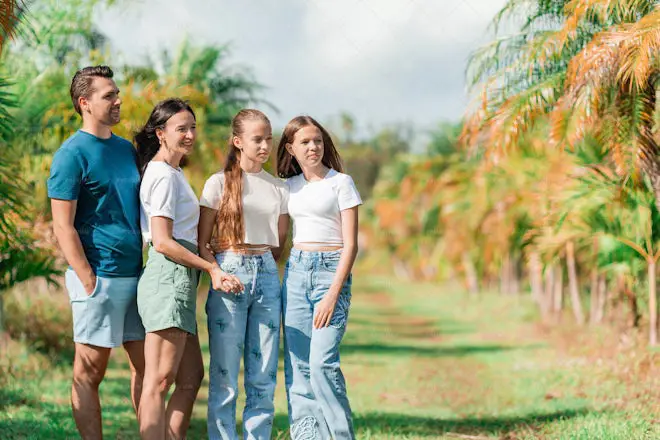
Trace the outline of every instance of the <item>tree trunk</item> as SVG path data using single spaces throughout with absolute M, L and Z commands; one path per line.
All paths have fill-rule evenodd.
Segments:
M 477 274 L 475 266 L 469 253 L 467 252 L 463 252 L 462 257 L 462 262 L 465 274 L 467 284 L 469 292 L 474 295 L 478 294 L 479 290 L 479 286 Z
M 573 242 L 569 241 L 566 245 L 567 259 L 567 267 L 570 293 L 571 305 L 577 324 L 582 325 L 584 324 L 585 320 L 579 293 L 579 285 L 575 259 L 575 247 Z
M 596 269 L 592 269 L 591 274 L 590 301 L 590 311 L 589 315 L 590 321 L 590 325 L 594 325 L 598 323 L 597 319 L 599 302 L 600 295 L 599 293 L 600 277 Z
M 648 266 L 649 299 L 649 327 L 650 325 L 649 334 L 650 345 L 655 346 L 657 343 L 657 316 L 658 312 L 657 308 L 656 285 L 656 260 L 650 260 Z
M 509 253 L 506 253 L 503 258 L 500 270 L 500 294 L 510 294 L 510 281 L 511 269 L 510 271 L 511 258 Z
M 546 267 L 544 275 L 544 297 L 541 302 L 541 311 L 543 319 L 548 320 L 552 312 L 554 292 L 555 276 L 556 270 L 555 272 L 554 264 Z
M 537 252 L 531 252 L 529 259 L 529 275 L 532 297 L 536 303 L 540 305 L 543 300 L 542 265 L 540 257 Z
M 598 298 L 597 311 L 596 316 L 595 323 L 601 323 L 605 315 L 605 310 L 607 302 L 608 292 L 607 278 L 603 275 L 600 279 L 598 291 Z
M 511 258 L 509 268 L 510 266 L 509 285 L 510 285 L 509 289 L 509 293 L 513 295 L 518 295 L 520 291 L 520 287 L 519 266 L 517 258 Z
M 553 302 L 553 311 L 558 319 L 563 307 L 563 295 L 564 291 L 563 280 L 563 272 L 561 264 L 558 264 L 554 266 L 556 274 L 555 277 L 554 291 Z

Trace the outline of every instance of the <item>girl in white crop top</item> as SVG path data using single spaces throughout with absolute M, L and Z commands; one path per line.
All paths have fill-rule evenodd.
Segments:
M 199 243 L 200 256 L 219 265 L 222 270 L 239 278 L 245 288 L 239 294 L 210 288 L 206 306 L 210 348 L 208 432 L 210 439 L 237 439 L 236 426 L 236 400 L 238 393 L 238 377 L 241 358 L 245 361 L 245 385 L 247 397 L 243 420 L 243 431 L 246 438 L 270 438 L 274 412 L 273 401 L 277 374 L 281 302 L 279 275 L 275 260 L 279 255 L 288 230 L 287 206 L 288 202 L 288 191 L 285 183 L 263 170 L 272 150 L 272 130 L 268 118 L 258 110 L 246 109 L 241 111 L 232 119 L 232 132 L 226 164 L 223 171 L 212 175 L 206 183 L 200 200 Z
M 351 177 L 343 173 L 340 157 L 327 131 L 311 117 L 299 116 L 290 121 L 283 133 L 278 149 L 278 175 L 287 179 L 289 194 L 288 212 L 293 222 L 293 246 L 283 281 L 283 310 L 285 345 L 285 367 L 287 394 L 289 400 L 291 435 L 296 438 L 304 433 L 311 438 L 353 439 L 354 435 L 350 405 L 346 393 L 345 382 L 339 366 L 339 344 L 344 334 L 351 295 L 351 272 L 357 253 L 358 206 L 363 203 Z

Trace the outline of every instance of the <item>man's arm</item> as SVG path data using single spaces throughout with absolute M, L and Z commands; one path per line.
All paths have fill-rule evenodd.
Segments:
M 74 221 L 77 205 L 77 200 L 69 200 L 51 199 L 54 232 L 59 245 L 68 263 L 73 269 L 82 283 L 88 295 L 92 293 L 96 284 L 96 276 L 91 267 L 85 255 L 78 233 L 74 227 Z

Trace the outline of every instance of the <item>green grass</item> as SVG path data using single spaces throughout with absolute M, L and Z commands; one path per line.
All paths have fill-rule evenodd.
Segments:
M 660 439 L 660 355 L 635 342 L 622 343 L 614 332 L 575 329 L 568 322 L 550 330 L 537 325 L 536 311 L 526 297 L 505 297 L 493 294 L 476 298 L 467 296 L 450 287 L 397 281 L 389 278 L 356 276 L 349 328 L 342 345 L 342 360 L 359 439 L 456 439 Z M 65 362 L 53 363 L 26 352 L 21 344 L 14 344 L 11 353 L 16 365 L 31 365 L 0 388 L 0 439 L 61 439 L 78 438 L 69 407 L 70 366 Z M 124 353 L 115 352 L 101 391 L 106 439 L 137 439 L 137 427 L 128 396 L 129 381 Z M 278 380 L 274 438 L 289 438 L 282 368 Z M 196 404 L 189 439 L 206 439 L 205 418 L 208 382 L 206 378 Z M 200 330 L 204 328 L 205 317 L 200 314 Z M 204 349 L 207 354 L 205 333 L 201 335 Z

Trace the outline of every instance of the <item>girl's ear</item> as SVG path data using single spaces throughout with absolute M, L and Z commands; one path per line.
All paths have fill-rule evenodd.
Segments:
M 292 149 L 292 145 L 291 143 L 287 143 L 286 145 L 285 143 L 285 147 L 287 151 L 290 155 L 294 156 Z
M 159 127 L 155 129 L 155 133 L 157 138 L 159 142 L 159 144 L 162 144 L 163 140 L 163 129 L 160 127 Z
M 237 149 L 242 150 L 242 143 L 239 137 L 237 136 L 233 136 L 232 139 L 232 143 Z

